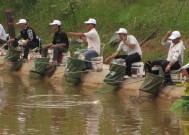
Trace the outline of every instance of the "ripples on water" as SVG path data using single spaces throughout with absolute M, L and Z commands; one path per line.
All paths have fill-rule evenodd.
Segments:
M 155 98 L 155 99 L 149 96 L 141 96 L 137 97 L 136 93 L 132 90 L 116 90 L 113 88 L 107 87 L 97 88 L 89 86 L 81 86 L 75 87 L 67 85 L 62 85 L 58 82 L 42 81 L 36 81 L 28 80 L 28 78 L 23 76 L 22 77 L 15 75 L 2 75 L 0 78 L 0 135 L 43 135 L 63 135 L 61 134 L 70 135 L 178 135 L 182 134 L 187 135 L 188 123 L 187 118 L 183 119 L 179 116 L 172 114 L 169 110 L 172 101 L 167 99 Z

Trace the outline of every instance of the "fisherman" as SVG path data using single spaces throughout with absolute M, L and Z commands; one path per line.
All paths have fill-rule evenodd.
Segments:
M 179 31 L 170 31 L 172 30 L 168 31 L 164 38 L 162 40 L 161 44 L 164 46 L 169 46 L 168 57 L 167 55 L 167 60 L 156 60 L 152 61 L 149 63 L 151 67 L 157 66 L 161 66 L 164 72 L 164 84 L 167 85 L 172 85 L 173 83 L 170 74 L 170 70 L 176 70 L 180 69 L 183 63 L 184 53 L 185 46 L 184 45 L 182 40 L 181 39 L 181 35 Z M 151 72 L 151 69 L 149 69 L 149 72 Z
M 0 23 L 0 44 L 2 44 L 6 43 L 7 39 L 7 36 L 5 32 L 4 28 Z
M 142 53 L 140 46 L 136 38 L 132 35 L 128 35 L 128 33 L 126 29 L 124 28 L 120 28 L 116 33 L 118 34 L 121 41 L 118 47 L 117 51 L 110 56 L 105 59 L 106 64 L 107 63 L 113 59 L 113 58 L 117 59 L 120 58 L 124 59 L 124 62 L 126 62 L 126 73 L 125 71 L 126 75 L 125 74 L 124 78 L 130 78 L 132 75 L 131 69 L 132 63 L 141 61 Z M 118 55 L 122 52 L 126 52 L 127 54 L 128 55 L 123 54 L 125 55 Z
M 24 50 L 24 54 L 23 59 L 27 59 L 28 58 L 29 50 L 30 48 L 34 49 L 33 48 L 39 47 L 39 40 L 38 40 L 36 35 L 34 31 L 31 27 L 27 25 L 27 21 L 24 19 L 20 19 L 18 23 L 16 23 L 19 27 L 21 30 L 19 34 L 14 38 L 9 39 L 6 43 L 8 44 L 12 43 L 13 43 L 12 45 L 14 46 L 12 47 L 17 47 L 18 45 L 19 40 L 23 39 L 22 42 L 22 43 Z
M 43 46 L 42 53 L 43 56 L 44 54 L 46 58 L 48 49 L 51 49 L 49 48 L 53 49 L 53 57 L 52 61 L 53 59 L 52 63 L 56 64 L 57 66 L 61 64 L 59 63 L 58 62 L 58 57 L 59 53 L 66 52 L 67 52 L 69 47 L 69 43 L 67 35 L 64 31 L 61 30 L 61 22 L 59 20 L 55 20 L 51 23 L 49 24 L 51 25 L 53 30 L 55 31 L 52 43 L 48 44 Z
M 86 25 L 87 23 L 87 31 L 89 31 L 84 33 L 80 32 L 68 32 L 68 35 L 72 36 L 76 36 L 80 37 L 83 41 L 84 43 L 88 44 L 88 45 L 87 49 L 83 49 L 78 51 L 79 52 L 75 52 L 76 55 L 73 57 L 78 57 L 77 53 L 82 53 L 84 56 L 85 61 L 86 59 L 85 65 L 86 63 L 86 68 L 84 70 L 92 69 L 92 63 L 90 62 L 93 57 L 98 57 L 100 54 L 100 38 L 98 33 L 95 28 L 97 23 L 96 24 L 96 20 L 92 18 L 89 18 L 89 20 L 84 22 Z
M 180 76 L 181 73 L 182 77 L 184 77 L 184 76 L 188 78 L 189 76 L 189 63 L 185 65 L 180 68 L 178 72 Z

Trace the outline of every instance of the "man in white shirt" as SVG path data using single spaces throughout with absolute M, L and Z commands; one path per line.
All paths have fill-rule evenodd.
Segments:
M 0 24 L 0 44 L 6 43 L 7 37 L 3 26 Z
M 151 66 L 161 66 L 165 74 L 164 77 L 165 77 L 164 82 L 164 84 L 169 85 L 173 84 L 172 83 L 171 77 L 170 74 L 170 70 L 178 70 L 182 65 L 183 64 L 184 52 L 185 47 L 182 40 L 181 39 L 181 35 L 179 31 L 168 31 L 164 38 L 163 39 L 161 43 L 164 46 L 170 46 L 169 49 L 168 53 L 167 60 L 157 60 L 151 61 Z
M 96 26 L 96 20 L 92 18 L 89 18 L 89 20 L 84 22 L 86 25 L 87 23 L 87 28 L 88 32 L 84 33 L 80 32 L 68 32 L 68 35 L 73 36 L 77 36 L 81 38 L 84 42 L 85 43 L 89 44 L 88 45 L 87 49 L 80 50 L 79 53 L 83 53 L 86 61 L 85 64 L 86 62 L 86 69 L 92 69 L 92 63 L 88 61 L 91 61 L 91 58 L 96 57 L 98 57 L 100 54 L 100 38 L 98 33 L 95 28 Z
M 106 58 L 105 62 L 107 62 L 107 63 L 114 58 L 116 59 L 119 58 L 125 59 L 124 60 L 126 63 L 126 76 L 125 74 L 124 78 L 130 78 L 132 76 L 131 69 L 132 63 L 137 62 L 139 62 L 141 60 L 142 52 L 139 44 L 136 38 L 132 35 L 128 35 L 128 33 L 126 29 L 122 28 L 121 28 L 115 33 L 119 34 L 120 39 L 121 41 L 117 50 L 117 51 L 107 58 Z M 120 52 L 125 52 L 128 54 L 126 55 L 120 55 L 119 56 Z

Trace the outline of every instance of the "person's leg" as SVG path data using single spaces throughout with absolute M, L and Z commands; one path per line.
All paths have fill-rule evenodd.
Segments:
M 137 62 L 139 62 L 141 59 L 140 55 L 138 53 L 134 53 L 136 54 L 129 55 L 125 58 L 126 66 L 126 75 L 131 76 L 132 75 L 131 70 L 132 63 Z
M 168 61 L 164 61 L 164 63 L 163 61 L 161 65 L 165 74 L 164 75 L 165 79 L 165 83 L 168 82 L 172 82 L 171 75 L 170 76 L 170 71 L 169 72 L 165 72 L 165 69 L 170 62 Z M 180 66 L 179 62 L 175 62 L 171 67 L 170 70 L 178 70 L 181 66 Z
M 38 46 L 38 44 L 37 43 L 32 41 L 28 41 L 27 45 L 22 46 L 24 47 L 24 54 L 23 58 L 28 58 L 29 50 L 30 48 L 34 48 Z
M 58 46 L 54 46 L 53 51 L 53 61 L 57 61 L 58 59 L 58 55 L 61 51 L 61 54 L 63 52 L 67 52 L 67 49 L 64 47 Z
M 161 63 L 166 60 L 154 60 L 152 61 L 147 61 L 145 65 L 147 67 L 145 67 L 148 72 L 151 73 L 156 74 L 160 72 L 155 73 L 157 72 L 156 71 L 152 71 L 152 67 L 159 66 L 161 66 Z
M 89 50 L 85 49 L 80 49 L 82 50 L 77 50 L 79 51 L 74 52 L 74 58 L 78 58 L 80 54 L 85 54 L 83 53 Z
M 114 58 L 117 59 L 121 58 L 124 59 L 129 55 L 118 55 Z
M 86 65 L 87 70 L 88 69 L 92 69 L 92 63 L 88 61 L 91 61 L 91 58 L 96 57 L 98 57 L 99 56 L 97 52 L 93 50 L 89 50 L 85 52 L 84 52 L 86 63 L 85 61 Z
M 42 48 L 41 51 L 41 56 L 43 57 L 47 57 L 48 55 L 48 48 Z
M 1 45 L 6 43 L 7 42 L 1 39 L 0 40 L 0 45 Z

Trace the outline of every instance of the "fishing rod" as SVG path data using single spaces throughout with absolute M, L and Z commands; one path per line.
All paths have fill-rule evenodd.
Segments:
M 150 35 L 141 42 L 140 45 L 141 46 L 151 38 L 159 29 L 159 27 L 157 28 L 151 33 L 150 34 Z
M 69 5 L 71 9 L 72 14 L 74 19 L 76 29 L 78 30 L 79 29 L 77 21 L 74 10 L 72 4 L 71 0 L 69 0 Z M 80 43 L 82 43 L 84 41 L 80 38 L 79 37 L 76 41 Z
M 178 18 L 180 15 L 184 6 L 186 2 L 186 0 L 183 0 L 182 6 L 181 7 L 178 13 L 178 14 L 174 20 L 171 28 L 173 29 L 177 22 Z
M 72 4 L 71 0 L 69 0 L 69 6 L 70 6 L 73 17 L 75 24 L 77 31 L 78 29 L 78 25 L 75 14 Z

